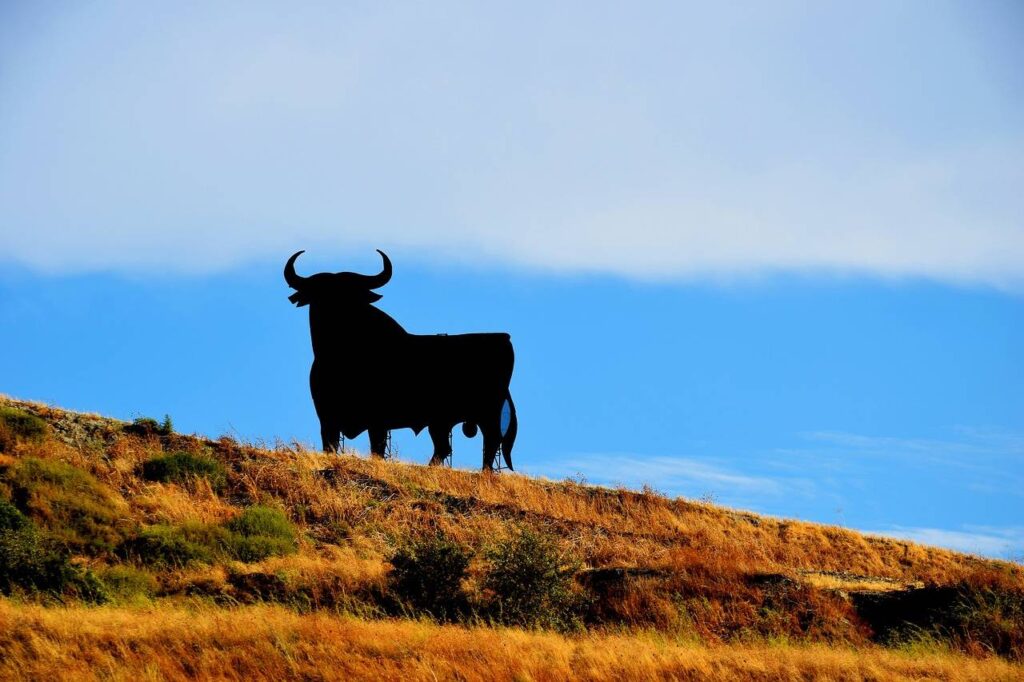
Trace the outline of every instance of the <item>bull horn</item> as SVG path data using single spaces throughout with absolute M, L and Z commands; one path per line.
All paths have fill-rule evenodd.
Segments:
M 298 275 L 295 271 L 294 264 L 298 257 L 305 252 L 301 250 L 291 256 L 287 262 L 284 271 L 284 276 L 287 284 L 292 288 L 297 290 L 301 289 L 307 278 Z
M 359 275 L 361 282 L 369 289 L 375 289 L 383 286 L 388 283 L 392 276 L 392 265 L 390 260 L 386 254 L 377 248 L 377 252 L 381 255 L 383 262 L 383 269 L 379 274 L 370 276 L 368 275 Z

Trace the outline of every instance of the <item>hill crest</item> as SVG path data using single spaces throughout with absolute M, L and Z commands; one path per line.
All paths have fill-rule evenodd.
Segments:
M 283 444 L 272 448 L 174 433 L 171 425 L 143 419 L 133 423 L 2 397 L 0 407 L 0 496 L 68 554 L 72 564 L 93 574 L 105 599 L 120 603 L 205 599 L 221 605 L 271 602 L 302 610 L 340 610 L 371 618 L 416 613 L 416 604 L 395 590 L 396 557 L 439 537 L 466 556 L 465 575 L 454 583 L 461 605 L 455 620 L 506 618 L 493 579 L 495 548 L 511 548 L 524 533 L 539 536 L 558 557 L 553 571 L 570 574 L 571 614 L 556 627 L 651 629 L 708 642 L 773 638 L 864 647 L 897 635 L 903 626 L 952 628 L 944 636 L 960 648 L 1020 657 L 1024 621 L 1014 610 L 1024 603 L 1024 569 L 1017 565 L 830 526 L 772 518 L 660 494 L 530 478 L 505 472 L 497 475 L 307 451 Z M 972 633 L 959 633 L 943 619 L 976 595 L 998 595 L 997 621 L 1012 634 L 995 645 Z

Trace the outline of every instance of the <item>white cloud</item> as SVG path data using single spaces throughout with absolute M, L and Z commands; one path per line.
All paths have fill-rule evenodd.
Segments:
M 670 456 L 641 457 L 624 453 L 590 453 L 568 455 L 537 470 L 536 473 L 557 478 L 582 474 L 590 481 L 603 484 L 622 484 L 636 487 L 645 483 L 673 493 L 679 492 L 693 496 L 706 493 L 720 494 L 725 490 L 740 496 L 761 495 L 779 495 L 783 489 L 779 481 L 771 478 L 745 475 L 705 458 Z
M 955 438 L 943 439 L 879 436 L 830 431 L 807 432 L 802 435 L 805 439 L 823 445 L 804 450 L 792 449 L 780 452 L 788 458 L 815 459 L 818 464 L 848 470 L 856 469 L 870 459 L 873 463 L 908 464 L 948 467 L 956 471 L 965 485 L 976 490 L 996 490 L 1015 496 L 1024 495 L 1024 478 L 1022 468 L 1024 453 L 1024 438 L 1015 433 L 962 427 L 957 429 Z
M 934 439 L 906 437 L 879 436 L 832 431 L 815 431 L 802 434 L 806 439 L 831 445 L 863 451 L 880 452 L 892 454 L 943 455 L 948 454 L 971 455 L 991 455 L 1015 457 L 1024 456 L 1024 439 L 1019 435 L 1012 433 L 971 428 L 958 428 L 958 439 Z
M 288 11 L 256 4 L 236 13 L 226 5 L 182 7 L 154 21 L 150 9 L 112 5 L 64 14 L 18 38 L 8 36 L 0 85 L 0 257 L 45 269 L 144 268 L 214 270 L 252 259 L 279 258 L 296 248 L 332 251 L 388 247 L 429 258 L 491 261 L 545 270 L 603 272 L 638 278 L 732 277 L 784 270 L 867 273 L 889 277 L 918 276 L 1019 288 L 1024 270 L 1024 130 L 1016 120 L 1015 95 L 977 53 L 985 41 L 961 28 L 960 17 L 927 9 L 903 23 L 884 5 L 857 15 L 856 30 L 839 13 L 748 9 L 696 10 L 656 4 L 626 12 L 582 6 L 570 9 L 523 6 L 512 12 L 458 6 Z M 889 32 L 894 25 L 917 26 L 891 47 Z
M 869 534 L 907 540 L 927 545 L 939 546 L 958 551 L 992 557 L 1020 561 L 1024 556 L 1024 527 L 1013 527 L 999 528 L 983 526 L 973 527 L 969 526 L 962 530 L 956 530 L 920 527 L 894 526 L 886 530 L 867 530 L 861 531 Z

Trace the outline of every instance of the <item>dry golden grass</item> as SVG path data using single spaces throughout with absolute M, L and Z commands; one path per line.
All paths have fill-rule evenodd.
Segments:
M 0 397 L 0 401 L 46 418 L 54 433 L 43 442 L 23 443 L 0 456 L 0 468 L 16 466 L 25 457 L 58 460 L 87 471 L 105 487 L 126 533 L 150 524 L 223 523 L 254 503 L 282 507 L 299 530 L 298 553 L 250 563 L 230 561 L 186 568 L 144 567 L 159 584 L 151 608 L 46 608 L 0 600 L 0 677 L 117 679 L 202 677 L 216 679 L 268 678 L 519 679 L 829 679 L 1022 679 L 1024 670 L 999 660 L 968 658 L 932 649 L 910 653 L 876 647 L 851 598 L 851 593 L 896 591 L 910 585 L 996 584 L 1018 589 L 1024 584 L 1024 569 L 1016 565 L 823 525 L 771 518 L 657 494 L 541 480 L 508 473 L 493 475 L 306 451 L 294 446 L 271 449 L 180 435 L 144 438 L 123 434 L 117 421 Z M 597 601 L 587 616 L 596 629 L 581 638 L 483 627 L 469 628 L 334 616 L 337 610 L 364 615 L 386 613 L 388 558 L 407 538 L 441 531 L 480 555 L 487 547 L 525 526 L 548 533 L 589 569 L 623 568 L 627 579 L 590 587 Z M 148 482 L 139 477 L 142 461 L 175 450 L 212 454 L 228 468 L 227 488 L 218 494 L 201 478 L 181 484 Z M 122 560 L 114 552 L 76 558 L 101 571 Z M 479 590 L 480 558 L 471 563 L 467 591 Z M 237 607 L 262 600 L 283 602 L 308 614 L 267 606 Z M 766 645 L 775 639 L 802 643 L 788 646 Z M 206 598 L 202 607 L 182 597 Z
M 330 547 L 318 554 L 301 554 L 279 557 L 273 557 L 236 569 L 240 573 L 259 573 L 277 575 L 296 588 L 310 587 L 320 583 L 327 583 L 350 593 L 369 584 L 382 584 L 386 576 L 388 565 L 379 557 L 367 558 L 351 547 Z
M 937 650 L 905 652 L 871 648 L 856 650 L 818 646 L 774 645 L 741 645 L 710 647 L 672 640 L 655 634 L 566 636 L 501 628 L 441 626 L 415 621 L 367 621 L 318 613 L 303 616 L 278 607 L 261 606 L 226 609 L 182 606 L 135 610 L 111 608 L 46 608 L 0 602 L 0 679 L 211 680 L 295 679 L 482 680 L 801 680 L 1017 680 L 1024 677 L 1024 667 L 993 658 L 973 659 Z
M 139 493 L 130 499 L 134 514 L 147 523 L 179 523 L 192 520 L 208 523 L 220 523 L 236 515 L 237 509 L 215 494 L 206 480 L 199 479 L 186 488 L 175 484 L 149 483 L 142 487 Z
M 131 517 L 143 522 L 221 521 L 237 512 L 237 502 L 276 501 L 292 511 L 315 537 L 341 532 L 346 540 L 373 544 L 379 557 L 388 554 L 394 539 L 427 529 L 437 528 L 476 547 L 508 534 L 516 523 L 527 523 L 557 533 L 592 566 L 637 565 L 671 568 L 700 556 L 746 571 L 837 572 L 904 582 L 951 583 L 997 562 L 909 542 L 868 536 L 842 528 L 766 517 L 653 493 L 618 490 L 531 478 L 509 473 L 493 476 L 473 472 L 281 448 L 270 450 L 240 445 L 226 438 L 218 442 L 176 435 L 171 444 L 117 434 L 120 422 L 0 396 L 0 401 L 35 413 L 52 423 L 57 436 L 43 443 L 24 445 L 17 455 L 57 459 L 89 471 L 129 504 Z M 195 451 L 210 450 L 231 466 L 229 503 L 200 482 L 187 486 L 144 482 L 138 476 L 138 464 L 170 448 Z
M 875 578 L 863 576 L 858 576 L 817 572 L 804 572 L 801 576 L 806 583 L 820 589 L 854 591 L 879 592 L 886 592 L 905 589 L 909 587 L 924 587 L 922 582 L 907 583 L 896 580 Z
M 543 525 L 569 540 L 594 565 L 675 565 L 682 548 L 699 548 L 703 555 L 717 557 L 746 570 L 776 571 L 782 569 L 847 572 L 909 582 L 952 582 L 992 562 L 954 552 L 903 541 L 871 537 L 846 529 L 788 520 L 778 520 L 679 499 L 672 500 L 653 494 L 552 482 L 511 474 L 490 476 L 472 472 L 348 457 L 340 458 L 307 452 L 261 452 L 262 463 L 244 467 L 242 477 L 255 500 L 260 492 L 274 491 L 291 504 L 303 504 L 333 520 L 364 522 L 376 518 L 377 510 L 366 505 L 367 498 L 389 503 L 383 526 L 398 533 L 422 526 L 424 517 L 459 539 L 475 544 L 504 535 L 512 518 Z M 329 473 L 334 485 L 326 483 L 323 473 Z

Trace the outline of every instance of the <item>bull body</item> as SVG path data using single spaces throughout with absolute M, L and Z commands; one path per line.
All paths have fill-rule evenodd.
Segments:
M 381 252 L 386 267 L 380 276 L 371 277 L 349 273 L 323 273 L 302 279 L 294 272 L 295 253 L 285 268 L 285 279 L 297 291 L 290 298 L 297 306 L 308 305 L 314 359 L 310 374 L 310 391 L 320 423 L 323 450 L 337 452 L 341 435 L 353 439 L 367 430 L 373 455 L 383 455 L 388 431 L 408 427 L 417 433 L 428 427 L 435 449 L 430 464 L 440 464 L 451 452 L 449 438 L 452 428 L 461 422 L 467 436 L 479 429 L 483 436 L 483 469 L 491 469 L 499 447 L 509 469 L 517 428 L 515 410 L 509 391 L 515 356 L 508 333 L 486 333 L 451 335 L 410 335 L 398 322 L 371 304 L 381 297 L 370 289 L 385 285 L 391 274 L 390 260 Z

